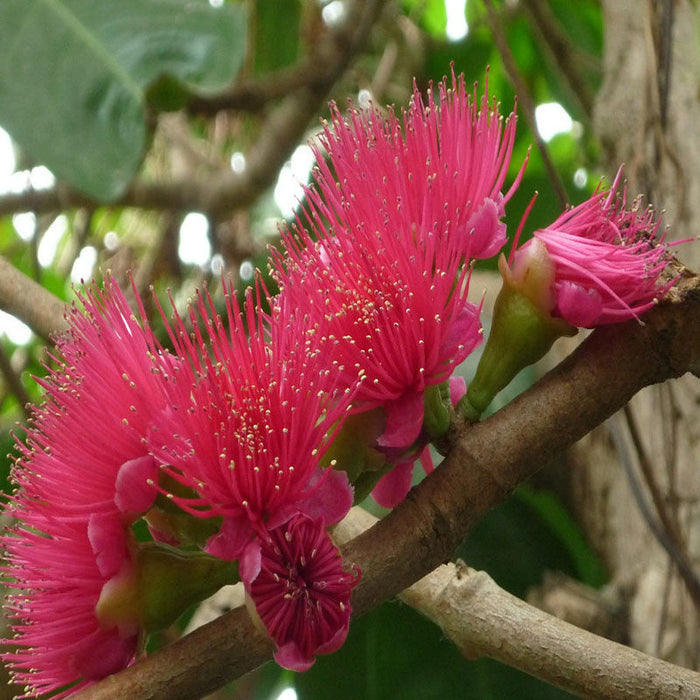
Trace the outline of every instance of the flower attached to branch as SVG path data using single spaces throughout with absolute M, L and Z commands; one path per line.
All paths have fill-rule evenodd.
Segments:
M 671 257 L 663 238 L 658 238 L 659 221 L 651 208 L 640 209 L 637 202 L 631 209 L 626 207 L 626 190 L 619 191 L 622 168 L 609 191 L 598 191 L 590 199 L 564 213 L 548 227 L 535 231 L 534 237 L 511 255 L 511 275 L 515 285 L 523 280 L 531 266 L 544 256 L 552 261 L 553 280 L 550 286 L 550 297 L 540 301 L 544 309 L 554 317 L 561 318 L 572 326 L 589 328 L 636 318 L 654 306 L 673 284 L 673 278 L 662 275 Z
M 261 540 L 261 545 L 256 554 L 241 561 L 241 574 L 249 599 L 254 606 L 257 616 L 276 645 L 275 659 L 282 667 L 303 672 L 313 664 L 316 655 L 332 653 L 341 647 L 347 636 L 351 611 L 350 595 L 359 578 L 359 571 L 346 572 L 343 568 L 340 554 L 327 533 L 323 521 L 297 514 L 284 525 L 269 531 Z
M 501 192 L 512 150 L 515 122 L 511 117 L 505 124 L 484 95 L 479 112 L 466 92 L 463 79 L 452 76 L 452 88 L 441 82 L 437 103 L 430 94 L 427 106 L 416 88 L 411 106 L 403 115 L 403 125 L 393 112 L 386 118 L 377 110 L 351 112 L 347 121 L 334 108 L 332 125 L 325 128 L 321 140 L 329 159 L 316 147 L 315 187 L 306 188 L 306 208 L 297 220 L 296 232 L 284 232 L 285 254 L 274 255 L 273 267 L 282 290 L 276 302 L 280 308 L 305 309 L 309 329 L 334 344 L 334 374 L 351 382 L 360 370 L 363 379 L 353 401 L 353 413 L 381 409 L 376 446 L 385 456 L 389 466 L 401 464 L 401 478 L 389 477 L 380 497 L 384 504 L 393 506 L 404 497 L 411 483 L 412 465 L 429 440 L 448 428 L 449 419 L 432 420 L 439 395 L 450 393 L 439 389 L 481 340 L 480 308 L 467 301 L 471 258 L 494 256 L 505 242 L 505 227 L 500 221 L 505 203 L 519 183 L 520 175 L 505 197 Z M 375 483 L 387 469 L 373 469 Z
M 71 308 L 68 332 L 56 340 L 61 359 L 42 384 L 46 391 L 45 403 L 36 409 L 11 477 L 18 488 L 5 510 L 17 523 L 2 538 L 9 562 L 4 574 L 10 592 L 7 607 L 12 615 L 16 649 L 3 655 L 18 682 L 25 684 L 30 692 L 51 692 L 78 681 L 78 687 L 124 667 L 133 661 L 141 633 L 137 619 L 122 619 L 119 624 L 105 625 L 97 618 L 96 605 L 106 584 L 130 574 L 135 566 L 135 552 L 129 525 L 152 505 L 156 495 L 157 466 L 143 445 L 151 417 L 166 405 L 164 385 L 176 367 L 173 359 L 160 351 L 147 325 L 138 323 L 117 285 L 108 280 L 106 292 L 90 289 L 81 298 L 86 314 Z
M 491 333 L 475 377 L 459 407 L 468 419 L 476 421 L 498 391 L 505 387 L 520 369 L 539 360 L 558 337 L 575 334 L 578 327 L 592 328 L 602 325 L 639 318 L 664 296 L 674 282 L 673 277 L 664 273 L 671 258 L 668 245 L 658 236 L 659 222 L 651 208 L 627 207 L 625 190 L 620 191 L 621 169 L 609 191 L 599 191 L 583 203 L 565 212 L 548 227 L 535 231 L 533 238 L 517 249 L 515 242 L 508 264 L 502 255 L 499 266 L 503 280 L 503 287 L 496 302 Z
M 5 608 L 14 620 L 11 625 L 16 637 L 6 643 L 18 647 L 3 654 L 3 659 L 10 669 L 15 683 L 23 685 L 29 694 L 53 693 L 70 686 L 54 697 L 63 697 L 131 664 L 135 658 L 141 635 L 138 619 L 122 619 L 119 624 L 104 626 L 95 611 L 105 585 L 131 574 L 136 563 L 123 526 L 114 528 L 110 539 L 99 542 L 99 535 L 92 538 L 95 520 L 68 517 L 57 509 L 48 507 L 42 512 L 30 505 L 26 510 L 16 504 L 11 513 L 22 523 L 3 539 L 7 550 L 6 584 L 10 592 Z
M 183 382 L 175 386 L 174 409 L 163 413 L 149 436 L 149 447 L 171 477 L 190 491 L 182 496 L 175 489 L 169 496 L 172 503 L 199 518 L 223 518 L 219 532 L 208 540 L 206 551 L 229 561 L 243 556 L 247 547 L 258 548 L 257 536 L 282 524 L 298 512 L 321 518 L 329 526 L 343 517 L 352 504 L 352 491 L 344 474 L 319 466 L 327 445 L 344 420 L 355 387 L 331 379 L 322 344 L 296 317 L 275 312 L 270 319 L 248 293 L 242 310 L 231 287 L 225 289 L 228 329 L 216 314 L 211 297 L 199 294 L 192 316 L 196 341 L 191 341 L 183 325 L 175 338 L 186 365 L 197 367 L 198 383 L 191 389 Z

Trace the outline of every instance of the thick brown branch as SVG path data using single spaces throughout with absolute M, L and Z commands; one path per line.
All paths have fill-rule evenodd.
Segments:
M 353 598 L 354 613 L 361 615 L 394 596 L 450 558 L 457 545 L 484 513 L 508 496 L 515 487 L 621 407 L 642 387 L 690 372 L 700 376 L 700 276 L 683 278 L 670 301 L 647 313 L 644 326 L 635 322 L 599 329 L 582 344 L 576 352 L 524 394 L 484 422 L 462 429 L 444 463 L 412 492 L 388 517 L 344 547 L 345 560 L 362 568 L 363 576 Z M 269 648 L 243 609 L 237 609 L 188 636 L 121 673 L 106 679 L 79 695 L 82 700 L 104 700 L 115 697 L 144 698 L 195 698 L 269 659 Z
M 528 604 L 503 590 L 484 572 L 477 572 L 459 563 L 439 567 L 400 594 L 399 598 L 438 625 L 466 658 L 485 656 L 496 659 L 583 697 L 622 700 L 639 700 L 650 697 L 660 700 L 688 700 L 700 696 L 700 674 L 671 664 L 578 628 Z M 333 536 L 349 539 L 367 529 L 376 522 L 376 518 L 356 507 L 336 530 Z

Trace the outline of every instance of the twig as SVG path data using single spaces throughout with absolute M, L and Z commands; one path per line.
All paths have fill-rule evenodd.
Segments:
M 25 418 L 29 418 L 30 413 L 28 407 L 31 400 L 20 378 L 13 368 L 9 357 L 4 348 L 0 344 L 0 372 L 4 378 L 7 387 L 17 400 L 22 408 Z
M 549 3 L 544 0 L 525 0 L 524 4 L 534 23 L 539 39 L 549 51 L 555 64 L 566 82 L 566 86 L 570 94 L 578 101 L 585 116 L 590 120 L 592 116 L 595 95 L 582 69 L 581 58 L 592 58 L 585 55 L 571 40 L 563 30 L 553 12 Z
M 459 562 L 441 566 L 399 594 L 399 598 L 438 625 L 466 658 L 485 656 L 498 660 L 568 691 L 587 698 L 613 698 L 617 700 L 642 700 L 649 697 L 672 700 L 697 698 L 700 693 L 700 674 L 674 665 L 591 633 L 550 615 L 504 591 L 484 572 L 477 572 Z M 378 521 L 375 517 L 356 507 L 351 514 L 334 532 L 335 539 L 355 537 Z
M 639 465 L 654 506 L 664 537 L 657 538 L 675 564 L 682 579 L 696 607 L 700 611 L 700 581 L 695 572 L 687 551 L 685 540 L 676 521 L 669 512 L 654 476 L 654 471 L 649 457 L 645 449 L 633 414 L 629 406 L 625 406 L 623 410 L 632 442 L 636 451 Z M 628 474 L 633 473 L 630 465 L 626 469 Z M 649 524 L 650 514 L 646 514 L 645 518 Z M 623 447 L 618 445 L 618 452 L 623 452 Z M 656 529 L 652 527 L 652 532 L 656 533 Z
M 363 576 L 352 597 L 355 614 L 361 615 L 389 599 L 449 559 L 466 534 L 487 511 L 507 497 L 517 485 L 537 472 L 541 467 L 627 403 L 640 388 L 689 372 L 700 375 L 700 276 L 686 276 L 673 291 L 670 299 L 646 314 L 644 325 L 634 322 L 598 329 L 566 360 L 526 392 L 485 421 L 460 430 L 454 438 L 452 449 L 439 468 L 422 482 L 386 518 L 342 548 L 345 560 L 360 567 Z M 133 700 L 196 698 L 266 661 L 271 653 L 262 634 L 254 626 L 245 611 L 238 608 L 130 668 L 104 680 L 80 694 L 80 700 L 103 700 L 125 696 Z M 679 679 L 686 678 L 687 671 L 670 667 Z
M 0 308 L 24 322 L 35 332 L 46 340 L 50 340 L 52 334 L 67 327 L 64 317 L 65 305 L 62 301 L 36 282 L 19 271 L 4 258 L 0 256 Z
M 511 50 L 507 42 L 504 31 L 497 12 L 491 0 L 482 0 L 487 12 L 488 22 L 496 45 L 507 74 L 521 104 L 525 119 L 530 129 L 537 148 L 540 153 L 555 194 L 561 207 L 563 210 L 570 201 L 562 180 L 550 157 L 547 145 L 539 133 L 535 117 L 535 104 L 524 80 L 518 68 Z

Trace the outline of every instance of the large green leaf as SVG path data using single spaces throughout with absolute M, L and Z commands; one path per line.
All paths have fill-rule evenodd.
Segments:
M 46 165 L 61 179 L 99 200 L 110 200 L 120 195 L 132 179 L 142 159 L 147 143 L 146 109 L 149 85 L 160 84 L 172 92 L 176 80 L 182 90 L 216 91 L 231 83 L 243 59 L 245 20 L 242 6 L 230 3 L 216 9 L 207 3 L 175 0 L 1 0 L 0 5 L 0 124 L 37 160 Z M 154 98 L 162 104 L 161 93 Z

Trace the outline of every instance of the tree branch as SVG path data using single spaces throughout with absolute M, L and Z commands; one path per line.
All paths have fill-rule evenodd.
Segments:
M 530 389 L 484 422 L 463 428 L 455 435 L 452 449 L 438 469 L 408 494 L 407 498 L 383 520 L 343 548 L 345 560 L 360 567 L 363 575 L 353 597 L 354 614 L 363 614 L 399 593 L 448 559 L 470 529 L 488 511 L 555 456 L 627 403 L 630 397 L 645 386 L 690 372 L 700 376 L 700 276 L 685 274 L 667 300 L 645 315 L 645 324 L 632 322 L 604 327 L 591 334 L 573 354 Z M 270 656 L 270 645 L 252 623 L 244 609 L 236 609 L 120 673 L 107 678 L 80 694 L 80 700 L 106 700 L 117 696 L 137 699 L 197 698 L 265 662 Z
M 467 658 L 490 657 L 583 697 L 622 700 L 642 700 L 651 696 L 656 700 L 690 700 L 700 696 L 700 674 L 677 666 L 591 633 L 548 614 L 504 591 L 484 572 L 477 572 L 459 562 L 441 566 L 398 595 L 399 599 L 433 621 Z M 349 517 L 336 528 L 333 535 L 337 541 L 357 536 L 377 522 L 376 518 L 359 508 L 354 508 Z
M 557 19 L 549 3 L 544 0 L 525 0 L 524 4 L 531 17 L 538 39 L 551 56 L 554 64 L 564 79 L 567 90 L 579 104 L 584 115 L 591 121 L 595 95 L 584 69 L 584 64 L 592 65 L 594 62 L 591 56 L 587 56 L 580 48 L 573 43 Z M 596 66 L 599 73 L 600 66 Z
M 39 284 L 18 270 L 4 258 L 0 256 L 0 308 L 24 322 L 36 333 L 46 340 L 50 340 L 51 335 L 55 332 L 63 330 L 67 327 L 64 317 L 65 305 L 60 299 L 45 289 Z
M 559 204 L 562 209 L 570 202 L 565 186 L 549 154 L 547 144 L 541 136 L 537 127 L 535 116 L 535 103 L 517 65 L 509 45 L 498 14 L 491 0 L 482 0 L 487 12 L 487 19 L 493 38 L 502 60 L 506 73 L 523 109 L 524 116 L 541 157 Z

